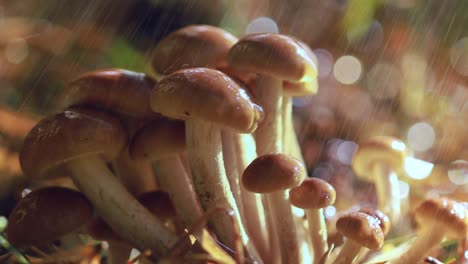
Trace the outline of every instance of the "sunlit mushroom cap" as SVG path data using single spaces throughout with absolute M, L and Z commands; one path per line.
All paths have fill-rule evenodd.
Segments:
M 70 189 L 59 187 L 49 187 L 33 191 L 20 200 L 15 207 L 9 217 L 8 222 L 7 235 L 10 242 L 18 247 L 44 244 L 48 243 L 76 230 L 83 225 L 92 219 L 92 206 L 85 196 L 79 192 Z
M 378 165 L 389 165 L 396 173 L 400 173 L 403 169 L 405 159 L 408 153 L 406 146 L 402 141 L 391 137 L 383 136 L 376 136 L 360 144 L 358 149 L 353 158 L 352 165 L 355 174 L 368 180 L 373 181 L 373 166 Z
M 275 154 L 269 154 L 263 155 L 255 159 L 244 171 L 242 177 L 242 185 L 249 191 L 257 193 L 270 193 L 285 190 L 299 185 L 303 181 L 306 176 L 306 172 L 302 163 L 298 160 L 284 154 L 279 153 Z
M 70 109 L 63 112 L 46 118 L 42 120 L 29 132 L 24 141 L 23 147 L 20 153 L 20 164 L 26 176 L 34 178 L 44 176 L 46 176 L 48 171 L 71 160 L 89 155 L 100 155 L 108 160 L 114 160 L 126 144 L 126 135 L 119 121 L 114 117 L 108 114 L 94 110 L 81 108 L 79 109 Z
M 333 204 L 336 198 L 336 193 L 334 188 L 330 184 L 325 181 L 318 178 L 306 178 L 300 185 L 295 187 L 291 189 L 289 193 L 289 197 L 291 204 L 297 207 L 304 209 L 317 209 L 324 208 Z
M 231 49 L 228 56 L 228 63 L 235 69 L 275 77 L 282 80 L 286 80 L 298 82 L 309 82 L 315 79 L 317 75 L 317 67 L 304 48 L 294 39 L 284 35 L 269 33 L 261 33 L 248 35 L 240 39 Z
M 390 220 L 388 216 L 386 215 L 381 211 L 377 209 L 368 207 L 364 207 L 359 209 L 359 212 L 365 213 L 375 218 L 379 221 L 379 225 L 381 228 L 384 235 L 385 236 L 389 233 L 391 226 Z
M 342 216 L 337 220 L 336 225 L 337 231 L 347 238 L 364 247 L 368 248 L 372 250 L 376 250 L 380 248 L 383 244 L 384 239 L 384 235 L 379 225 L 380 221 L 373 217 L 367 214 L 360 212 L 352 212 L 354 213 L 349 213 Z
M 149 97 L 152 89 L 156 82 L 145 74 L 121 69 L 105 69 L 86 73 L 80 76 L 65 87 L 58 99 L 58 103 L 62 109 L 70 106 L 81 105 L 86 105 L 101 109 L 109 110 L 135 117 L 150 117 L 154 115 L 149 105 Z
M 186 68 L 200 67 L 215 68 L 226 61 L 229 50 L 236 42 L 238 39 L 228 32 L 220 28 L 207 25 L 191 25 L 173 32 L 157 44 L 154 50 L 153 57 L 153 67 L 161 74 L 166 75 L 178 70 Z
M 460 203 L 447 198 L 437 198 L 433 199 L 429 199 L 422 202 L 415 210 L 414 215 L 417 222 L 421 228 L 428 227 L 439 232 L 445 232 L 447 236 L 457 238 L 466 238 L 468 221 L 468 213 L 466 208 Z
M 135 159 L 146 159 L 155 160 L 172 155 L 175 155 L 184 151 L 186 147 L 185 134 L 185 126 L 183 121 L 170 120 L 166 119 L 163 119 L 154 121 L 148 124 L 136 132 L 129 147 L 131 157 Z
M 192 118 L 199 119 L 237 130 L 241 132 L 250 133 L 254 131 L 263 118 L 263 112 L 260 106 L 256 105 L 249 96 L 247 92 L 234 81 L 226 75 L 219 71 L 205 68 L 191 68 L 177 71 L 162 79 L 153 90 L 151 97 L 151 106 L 154 111 L 162 114 L 170 118 L 179 119 L 187 119 Z

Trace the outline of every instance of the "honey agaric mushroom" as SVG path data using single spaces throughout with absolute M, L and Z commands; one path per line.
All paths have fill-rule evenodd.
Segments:
M 383 246 L 384 236 L 379 224 L 381 222 L 377 219 L 367 214 L 360 212 L 352 212 L 354 213 L 349 213 L 342 216 L 337 220 L 336 225 L 337 231 L 347 238 L 344 243 L 339 253 L 336 257 L 333 263 L 336 264 L 347 264 L 352 263 L 357 256 L 360 250 L 364 247 L 372 250 L 376 250 Z
M 334 187 L 319 178 L 307 178 L 298 186 L 291 189 L 289 193 L 289 197 L 292 205 L 300 208 L 305 209 L 311 241 L 314 249 L 314 263 L 318 263 L 323 256 L 328 250 L 328 244 L 327 231 L 323 209 L 324 208 L 333 204 L 336 198 L 336 193 Z
M 228 32 L 220 28 L 207 25 L 192 25 L 180 29 L 169 34 L 168 36 L 158 43 L 153 52 L 153 66 L 157 72 L 163 75 L 167 75 L 181 69 L 199 67 L 216 68 L 221 65 L 225 64 L 226 59 L 230 48 L 235 44 L 237 38 Z
M 400 214 L 400 205 L 399 184 L 397 175 L 403 170 L 404 163 L 408 152 L 405 144 L 399 140 L 391 137 L 381 136 L 376 136 L 362 143 L 359 147 L 353 158 L 352 167 L 356 175 L 368 181 L 375 182 L 378 201 L 378 208 L 389 217 L 392 222 L 396 222 L 399 218 Z
M 141 250 L 148 249 L 154 250 L 158 254 L 164 254 L 176 241 L 175 235 L 165 228 L 161 222 L 157 219 L 135 199 L 115 177 L 109 169 L 102 158 L 112 160 L 118 155 L 125 145 L 126 141 L 126 135 L 118 120 L 114 117 L 105 113 L 93 110 L 82 109 L 70 109 L 42 120 L 33 128 L 25 139 L 20 155 L 21 166 L 26 175 L 32 178 L 46 177 L 49 171 L 58 166 L 63 165 L 70 170 L 72 178 L 77 186 L 91 202 L 106 222 L 124 238 Z
M 388 262 L 390 264 L 419 263 L 418 262 L 426 257 L 428 252 L 442 241 L 446 237 L 450 237 L 462 240 L 467 238 L 468 224 L 468 211 L 462 204 L 447 198 L 438 198 L 436 199 L 429 199 L 422 202 L 416 209 L 414 213 L 415 219 L 418 224 L 420 229 L 417 238 L 412 242 L 407 250 L 395 260 Z
M 268 201 L 268 205 L 277 205 L 274 207 L 270 207 L 274 222 L 273 225 L 278 227 L 279 238 L 283 242 L 280 247 L 281 251 L 281 263 L 300 263 L 298 238 L 295 232 L 286 237 L 290 228 L 288 225 L 294 223 L 292 219 L 288 219 L 288 215 L 286 212 L 291 212 L 291 207 L 288 202 L 283 206 L 283 202 L 287 194 L 287 190 L 299 185 L 304 179 L 306 175 L 305 168 L 301 162 L 287 155 L 279 153 L 267 154 L 258 157 L 246 168 L 242 176 L 242 183 L 247 190 L 257 193 L 265 194 Z
M 177 71 L 162 79 L 153 90 L 151 98 L 151 105 L 153 110 L 171 118 L 185 119 L 188 156 L 194 186 L 204 210 L 209 210 L 216 207 L 223 207 L 233 210 L 235 218 L 240 228 L 240 236 L 245 246 L 249 245 L 249 239 L 244 229 L 234 197 L 230 191 L 224 168 L 221 142 L 220 129 L 224 127 L 247 133 L 254 132 L 262 118 L 262 109 L 252 101 L 240 86 L 226 75 L 218 71 L 205 68 L 193 68 Z M 232 231 L 232 220 L 230 216 L 225 215 L 212 220 L 215 231 L 221 241 L 232 248 L 236 236 Z M 255 251 L 249 253 L 256 255 Z
M 134 131 L 147 119 L 156 119 L 160 117 L 151 110 L 148 99 L 156 81 L 143 73 L 136 72 L 120 69 L 104 69 L 86 73 L 78 77 L 65 87 L 59 96 L 57 104 L 63 108 L 74 106 L 88 106 L 118 114 L 123 122 L 128 134 L 131 137 Z M 151 168 L 149 163 L 140 161 L 134 161 L 130 159 L 127 149 L 124 149 L 113 164 L 116 174 L 124 183 L 131 193 L 136 194 L 156 189 L 156 182 L 151 172 Z
M 91 204 L 85 196 L 79 192 L 71 189 L 60 187 L 48 187 L 32 191 L 21 199 L 16 205 L 9 217 L 7 231 L 6 231 L 8 239 L 12 244 L 18 247 L 43 245 L 49 243 L 77 230 L 91 221 L 93 208 Z

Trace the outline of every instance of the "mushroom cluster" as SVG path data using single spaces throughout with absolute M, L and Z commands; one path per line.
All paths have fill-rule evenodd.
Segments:
M 32 246 L 57 240 L 66 233 L 77 231 L 109 244 L 108 261 L 114 264 L 127 263 L 132 247 L 151 254 L 140 257 L 164 263 L 361 263 L 373 255 L 378 256 L 392 225 L 402 221 L 397 177 L 409 152 L 403 143 L 391 137 L 372 138 L 361 146 L 354 157 L 353 168 L 356 174 L 376 183 L 378 202 L 375 208 L 354 208 L 338 213 L 338 219 L 327 219 L 325 211 L 334 204 L 336 196 L 334 187 L 325 180 L 308 177 L 292 123 L 291 98 L 317 92 L 317 60 L 307 45 L 292 37 L 272 33 L 250 34 L 239 39 L 222 29 L 204 25 L 196 25 L 183 28 L 170 34 L 155 47 L 151 61 L 157 77 L 121 69 L 103 69 L 81 75 L 67 86 L 57 98 L 58 112 L 37 122 L 26 136 L 20 156 L 21 166 L 26 176 L 36 180 L 69 175 L 76 190 L 47 188 L 36 190 L 22 198 L 11 215 L 7 236 L 17 247 Z M 466 206 L 454 200 L 444 198 L 424 201 L 416 210 L 416 219 L 421 225 L 421 236 L 404 253 L 392 258 L 391 263 L 416 263 L 429 255 L 428 250 L 435 247 L 447 236 L 466 241 L 468 219 Z M 24 227 L 17 225 L 25 222 L 38 224 L 57 222 L 56 228 L 38 228 L 38 236 L 30 238 L 18 234 L 22 232 L 35 233 L 32 226 Z M 40 217 L 38 211 L 46 199 L 63 207 L 58 213 L 51 208 L 42 211 L 51 213 Z M 64 217 L 75 224 L 66 231 L 61 232 Z M 338 236 L 345 242 L 341 245 L 330 236 Z M 74 209 L 75 204 L 83 207 L 82 211 Z M 64 203 L 71 199 L 68 208 Z

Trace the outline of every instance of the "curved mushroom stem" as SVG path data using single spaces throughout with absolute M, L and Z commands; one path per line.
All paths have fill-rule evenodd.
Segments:
M 292 107 L 293 109 L 292 98 L 289 96 L 283 96 L 282 107 L 282 118 L 283 126 L 282 124 L 283 132 L 283 139 L 284 153 L 288 154 L 301 161 L 304 165 L 306 164 L 304 159 L 302 153 L 298 140 L 297 136 L 295 132 L 292 117 Z
M 400 216 L 400 195 L 398 178 L 396 174 L 389 165 L 383 163 L 381 164 L 377 164 L 373 167 L 373 171 L 375 179 L 376 189 L 378 201 L 378 206 L 382 211 L 384 213 L 388 215 L 392 223 L 396 223 Z
M 248 233 L 250 234 L 255 245 L 265 263 L 273 263 L 270 258 L 273 254 L 270 249 L 270 237 L 267 231 L 267 223 L 265 217 L 265 209 L 260 195 L 246 190 L 241 183 L 240 187 L 242 204 L 244 208 L 245 222 Z M 234 153 L 236 156 L 238 175 L 241 175 L 245 169 L 257 156 L 255 145 L 255 140 L 251 134 L 246 134 L 232 133 L 232 138 L 234 146 Z
M 235 146 L 233 140 L 233 132 L 226 129 L 223 129 L 221 132 L 223 155 L 224 165 L 228 181 L 235 200 L 237 203 L 241 218 L 245 224 L 246 220 L 243 206 L 241 190 L 240 177 L 237 163 Z
M 273 77 L 259 75 L 257 82 L 257 93 L 258 103 L 263 107 L 265 114 L 264 120 L 260 124 L 255 133 L 256 138 L 258 155 L 274 153 L 281 153 L 283 147 L 282 142 L 283 138 L 282 125 L 282 81 Z M 288 195 L 286 191 L 266 194 L 268 203 L 270 223 L 271 222 L 279 240 L 282 263 L 301 263 L 300 257 L 298 238 L 290 203 L 289 205 Z
M 324 216 L 323 209 L 311 209 L 306 211 L 306 215 L 308 222 L 309 231 L 314 252 L 314 263 L 319 263 L 323 256 L 328 250 L 328 243 L 327 230 Z
M 357 243 L 349 239 L 347 239 L 342 246 L 342 247 L 339 253 L 336 257 L 333 262 L 335 264 L 349 264 L 353 263 L 358 254 L 362 247 Z
M 108 251 L 108 263 L 111 264 L 124 264 L 128 263 L 128 262 L 132 248 L 133 247 L 124 242 L 110 241 L 108 243 L 109 246 Z
M 394 264 L 415 263 L 419 263 L 419 261 L 425 258 L 427 254 L 430 250 L 441 242 L 444 236 L 443 229 L 432 226 L 431 227 L 427 227 L 421 231 L 421 232 L 417 237 L 411 244 L 405 253 L 396 259 L 387 263 L 389 264 Z
M 110 226 L 114 230 L 126 240 L 141 250 L 150 249 L 159 255 L 163 255 L 177 240 L 176 236 L 164 227 L 164 225 L 136 200 L 116 178 L 110 171 L 104 162 L 97 155 L 79 158 L 69 162 L 67 166 L 77 187 L 82 191 L 95 207 L 99 214 Z
M 124 150 L 113 164 L 114 169 L 115 167 L 116 176 L 120 178 L 123 183 L 127 188 L 129 192 L 135 195 L 146 192 L 156 190 L 157 188 L 157 184 L 154 176 L 151 169 L 150 163 L 146 161 L 142 160 L 132 160 L 129 155 L 128 151 Z
M 223 207 L 234 212 L 234 217 L 239 225 L 240 234 L 235 234 L 232 223 L 231 216 L 227 215 L 220 216 L 215 219 L 211 219 L 215 232 L 222 243 L 232 249 L 235 248 L 235 241 L 239 235 L 251 258 L 258 261 L 258 255 L 247 235 L 242 222 L 236 202 L 231 192 L 223 165 L 223 159 L 220 128 L 214 124 L 200 120 L 189 120 L 186 121 L 186 128 L 187 146 L 189 162 L 192 174 L 192 178 L 195 190 L 204 209 L 206 211 L 216 207 Z
M 161 188 L 168 193 L 173 203 L 178 216 L 185 227 L 191 226 L 193 224 L 202 216 L 203 212 L 198 200 L 195 192 L 192 187 L 193 185 L 186 173 L 180 158 L 177 155 L 153 161 L 153 168 Z

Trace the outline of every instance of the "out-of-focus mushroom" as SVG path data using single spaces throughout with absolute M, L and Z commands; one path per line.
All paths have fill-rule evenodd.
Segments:
M 368 248 L 372 250 L 377 250 L 383 245 L 384 235 L 379 225 L 380 221 L 370 215 L 360 212 L 353 212 L 342 216 L 337 220 L 336 227 L 341 234 L 347 238 L 342 247 L 339 253 L 334 260 L 334 264 L 347 264 L 352 263 L 357 256 L 362 247 Z
M 389 216 L 392 222 L 396 222 L 399 218 L 400 214 L 400 203 L 398 175 L 402 170 L 408 151 L 405 144 L 401 141 L 391 137 L 378 136 L 361 143 L 359 148 L 353 157 L 352 166 L 356 175 L 368 181 L 375 182 L 378 201 L 378 208 L 383 212 Z
M 253 161 L 245 170 L 242 176 L 242 183 L 247 190 L 252 192 L 265 194 L 270 209 L 271 217 L 274 221 L 273 226 L 277 228 L 279 234 L 282 263 L 299 263 L 300 259 L 299 252 L 299 243 L 297 234 L 295 229 L 290 226 L 294 227 L 295 223 L 291 213 L 291 207 L 288 201 L 288 195 L 287 190 L 299 185 L 304 179 L 306 175 L 305 167 L 298 160 L 284 154 L 276 153 L 278 154 L 268 154 L 260 156 Z
M 70 109 L 42 120 L 33 128 L 25 139 L 23 148 L 20 154 L 21 167 L 27 176 L 33 178 L 45 177 L 49 171 L 63 164 L 69 170 L 76 185 L 86 196 L 109 225 L 126 239 L 140 249 L 151 249 L 162 255 L 176 240 L 175 235 L 165 228 L 161 222 L 131 196 L 122 184 L 118 182 L 101 157 L 111 160 L 115 158 L 123 148 L 126 142 L 125 133 L 119 122 L 115 117 L 98 111 L 80 108 L 82 109 Z
M 325 181 L 318 178 L 307 178 L 298 186 L 291 189 L 289 193 L 289 198 L 292 205 L 300 208 L 305 209 L 309 231 L 314 250 L 314 263 L 319 263 L 320 260 L 328 250 L 328 245 L 327 230 L 323 210 L 324 208 L 333 204 L 336 197 L 335 189 Z
M 79 192 L 70 189 L 59 187 L 48 187 L 33 191 L 21 199 L 16 205 L 9 217 L 7 231 L 8 240 L 14 245 L 18 247 L 43 245 L 49 243 L 77 230 L 88 223 L 92 217 L 92 206 L 85 196 Z
M 224 207 L 234 212 L 234 216 L 240 228 L 240 235 L 244 245 L 248 245 L 249 241 L 240 218 L 236 203 L 230 190 L 224 169 L 220 129 L 224 127 L 247 133 L 254 132 L 262 118 L 262 112 L 261 107 L 253 103 L 247 94 L 237 83 L 221 72 L 205 68 L 194 68 L 177 71 L 162 79 L 153 90 L 151 98 L 151 105 L 153 110 L 171 118 L 185 119 L 188 156 L 194 186 L 204 210 L 209 210 L 216 207 Z M 231 248 L 236 237 L 232 231 L 232 220 L 230 216 L 225 215 L 211 221 L 220 240 Z M 255 251 L 249 253 L 256 255 Z
M 391 264 L 416 263 L 426 257 L 428 252 L 442 241 L 446 237 L 450 237 L 462 240 L 466 239 L 468 228 L 468 211 L 462 204 L 447 198 L 439 198 L 437 199 L 429 199 L 422 202 L 416 209 L 414 213 L 416 222 L 419 224 L 419 233 L 417 237 L 403 254 L 396 259 L 387 263 Z

